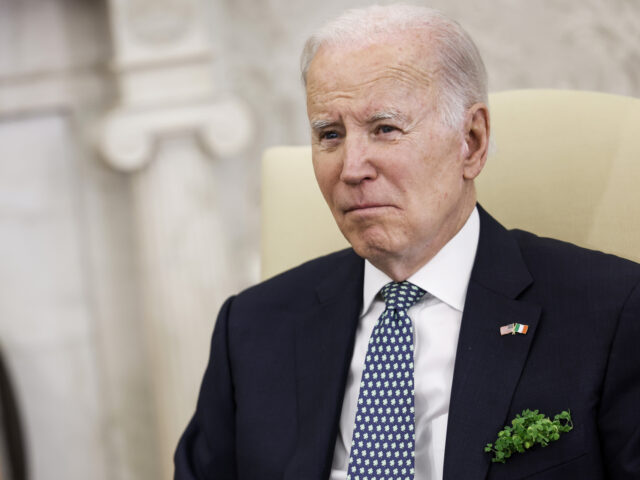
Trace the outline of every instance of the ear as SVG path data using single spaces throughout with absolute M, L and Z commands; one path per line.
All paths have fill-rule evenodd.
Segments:
M 464 127 L 464 134 L 463 163 L 463 175 L 466 180 L 473 180 L 480 173 L 485 164 L 488 152 L 490 128 L 490 121 L 488 107 L 483 103 L 475 103 L 466 113 Z

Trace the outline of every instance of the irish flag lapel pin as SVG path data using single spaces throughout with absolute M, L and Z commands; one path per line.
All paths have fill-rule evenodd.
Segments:
M 500 327 L 500 334 L 505 335 L 510 334 L 515 335 L 516 333 L 521 334 L 526 334 L 528 330 L 528 325 L 516 323 L 513 323 Z

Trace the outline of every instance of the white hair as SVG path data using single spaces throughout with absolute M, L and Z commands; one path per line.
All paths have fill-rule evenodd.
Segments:
M 349 10 L 323 26 L 306 41 L 301 58 L 301 66 L 302 78 L 305 85 L 310 64 L 320 47 L 325 46 L 338 47 L 358 43 L 372 44 L 382 36 L 398 34 L 409 29 L 418 29 L 427 32 L 434 47 L 434 74 L 438 98 L 437 107 L 445 123 L 452 128 L 458 128 L 462 123 L 466 110 L 477 102 L 488 102 L 486 69 L 475 43 L 463 28 L 456 22 L 435 9 L 401 4 L 384 6 L 375 5 L 366 8 Z

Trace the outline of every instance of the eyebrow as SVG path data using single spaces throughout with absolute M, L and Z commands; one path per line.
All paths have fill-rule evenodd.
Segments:
M 368 118 L 367 123 L 374 123 L 383 120 L 392 120 L 400 122 L 406 122 L 407 118 L 404 114 L 394 110 L 384 111 L 376 112 Z
M 380 111 L 374 113 L 367 118 L 366 123 L 371 124 L 385 120 L 393 120 L 397 122 L 407 123 L 407 116 L 395 110 L 390 110 L 388 111 Z M 311 129 L 315 132 L 319 132 L 326 128 L 338 125 L 338 122 L 330 120 L 320 119 L 311 122 Z
M 311 127 L 313 131 L 317 132 L 322 130 L 328 127 L 336 125 L 336 121 L 326 120 L 315 120 L 311 122 Z

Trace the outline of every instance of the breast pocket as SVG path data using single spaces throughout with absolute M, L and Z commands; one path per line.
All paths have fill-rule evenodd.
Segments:
M 556 441 L 551 443 L 546 447 L 537 446 L 523 453 L 517 453 L 508 459 L 505 464 L 497 463 L 492 463 L 488 476 L 488 480 L 518 480 L 529 479 L 533 480 L 578 479 L 600 478 L 589 476 L 584 476 L 581 472 L 585 471 L 585 463 L 578 460 L 588 453 L 585 443 L 585 437 L 584 428 L 580 425 L 574 425 L 574 429 L 564 434 Z M 591 466 L 588 470 L 594 470 Z

